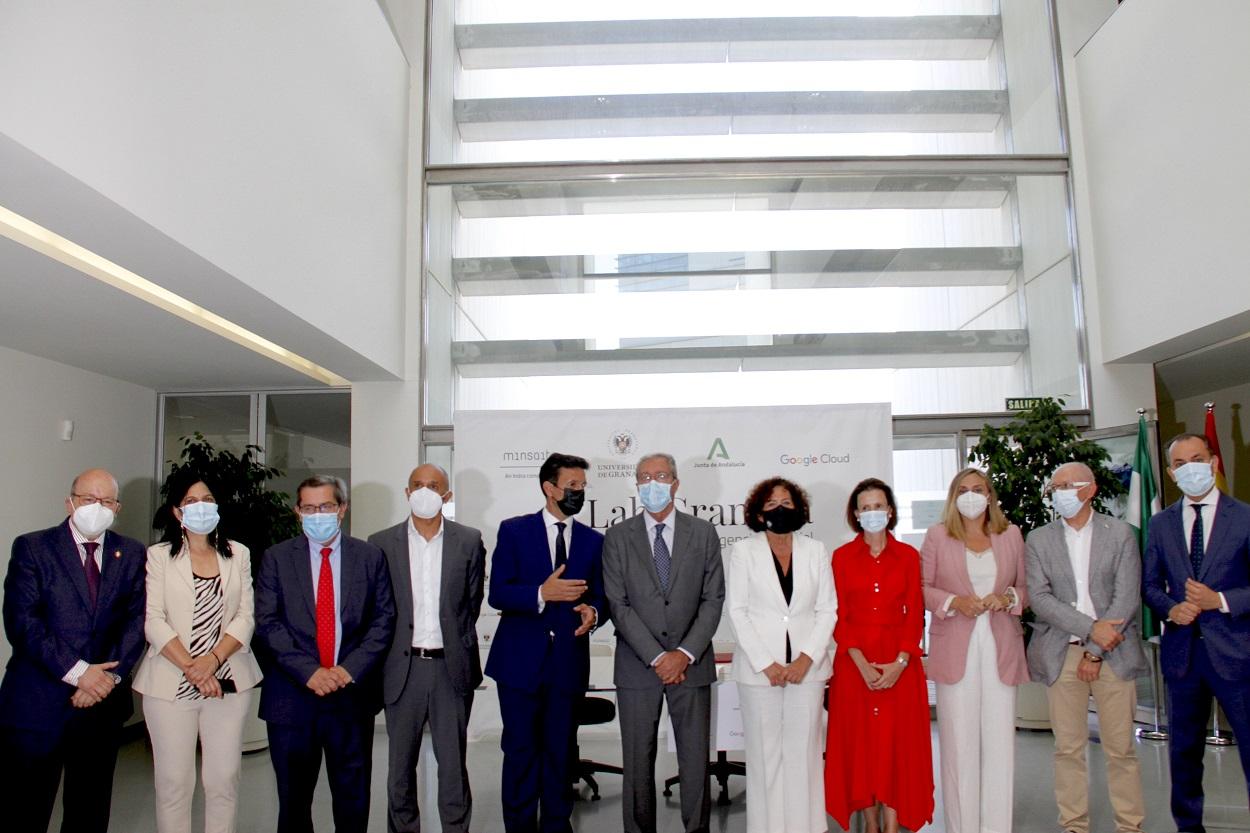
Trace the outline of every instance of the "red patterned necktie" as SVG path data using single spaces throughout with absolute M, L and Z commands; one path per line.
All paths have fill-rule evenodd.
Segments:
M 316 609 L 317 642 L 321 666 L 328 668 L 335 666 L 335 603 L 332 568 L 330 562 L 331 548 L 325 547 L 320 550 L 322 558 L 319 576 Z

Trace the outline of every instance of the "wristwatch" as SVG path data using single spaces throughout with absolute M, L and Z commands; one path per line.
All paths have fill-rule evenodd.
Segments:
M 1102 657 L 1096 656 L 1088 651 L 1083 652 L 1083 658 L 1090 662 L 1096 663 L 1100 663 L 1104 660 Z
M 114 672 L 107 672 L 113 681 L 114 684 L 117 685 L 121 684 L 123 678 L 118 674 Z
M 905 668 L 909 662 L 909 657 L 905 654 L 901 654 L 896 660 L 899 664 Z

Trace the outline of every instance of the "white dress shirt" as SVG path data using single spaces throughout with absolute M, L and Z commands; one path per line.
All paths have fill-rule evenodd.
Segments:
M 410 517 L 408 527 L 408 545 L 411 589 L 413 608 L 413 631 L 411 639 L 412 648 L 439 649 L 445 647 L 439 619 L 439 607 L 442 567 L 443 546 L 445 526 L 440 520 L 438 531 L 428 542 L 416 529 Z
M 1079 530 L 1074 528 L 1065 520 L 1063 524 L 1065 542 L 1077 592 L 1076 609 L 1092 619 L 1098 619 L 1090 593 L 1091 546 L 1093 525 L 1092 517 Z M 1075 635 L 1084 638 L 1085 634 Z
M 1209 546 L 1219 498 L 1221 493 L 1218 488 L 1213 488 L 1206 496 L 1200 499 L 1196 499 L 1186 496 L 1183 501 L 1182 508 L 1182 518 L 1185 544 L 1187 555 L 1190 551 L 1190 546 L 1192 539 L 1192 532 L 1196 517 L 1195 513 L 1190 507 L 1196 504 L 1202 503 L 1204 549 Z M 1220 604 L 1219 611 L 1225 613 L 1231 613 L 1227 601 L 1223 593 L 1219 593 Z

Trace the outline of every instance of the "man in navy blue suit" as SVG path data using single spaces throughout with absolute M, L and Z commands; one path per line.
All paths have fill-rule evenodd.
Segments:
M 331 793 L 336 833 L 365 833 L 368 821 L 374 718 L 381 707 L 380 666 L 391 640 L 395 615 L 390 578 L 383 554 L 376 546 L 341 534 L 341 523 L 348 506 L 346 484 L 338 477 L 316 476 L 304 480 L 297 489 L 296 506 L 304 534 L 273 546 L 265 552 L 258 576 L 255 598 L 256 635 L 261 644 L 265 675 L 259 713 L 267 722 L 271 757 L 278 785 L 278 833 L 313 833 L 311 805 L 324 754 Z
M 575 710 L 587 688 L 589 672 L 589 633 L 604 616 L 601 559 L 603 535 L 571 518 L 583 508 L 589 463 L 581 457 L 557 453 L 549 456 L 539 469 L 540 486 L 546 506 L 537 513 L 510 518 L 500 525 L 490 573 L 489 603 L 503 614 L 484 671 L 498 683 L 503 730 L 502 800 L 507 833 L 567 833 L 571 832 L 570 753 L 576 731 Z
M 104 833 L 109 823 L 113 776 L 122 725 L 134 710 L 129 679 L 144 647 L 145 549 L 139 541 L 108 531 L 120 506 L 117 481 L 106 471 L 94 468 L 75 477 L 65 507 L 71 517 L 54 527 L 15 538 L 6 578 L 3 612 L 6 633 L 13 650 L 0 690 L 0 757 L 8 772 L 0 782 L 0 806 L 4 806 L 4 830 L 20 833 L 46 832 L 63 771 L 64 781 L 62 832 Z
M 1143 598 L 1159 618 L 1166 619 L 1161 644 L 1161 665 L 1166 684 L 1170 734 L 1169 759 L 1172 784 L 1171 809 L 1179 831 L 1203 831 L 1203 755 L 1212 697 L 1220 704 L 1238 740 L 1241 759 L 1250 794 L 1250 507 L 1215 489 L 1216 459 L 1203 435 L 1181 434 L 1168 443 L 1169 474 L 1186 496 L 1151 519 L 1143 570 Z

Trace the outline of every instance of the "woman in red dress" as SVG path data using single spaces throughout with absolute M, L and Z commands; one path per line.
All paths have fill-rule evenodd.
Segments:
M 852 812 L 864 810 L 867 833 L 896 833 L 901 826 L 914 831 L 933 820 L 934 792 L 927 686 L 921 660 L 924 614 L 919 553 L 890 534 L 897 522 L 897 508 L 891 487 L 872 477 L 857 484 L 848 501 L 847 523 L 860 534 L 833 553 L 833 570 L 838 603 L 838 619 L 834 634 L 836 650 L 830 696 L 825 772 L 827 810 L 844 830 L 848 830 Z

